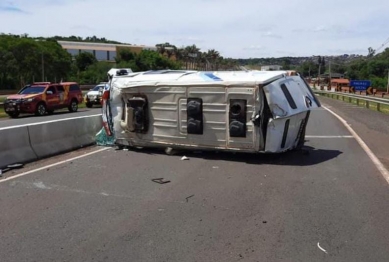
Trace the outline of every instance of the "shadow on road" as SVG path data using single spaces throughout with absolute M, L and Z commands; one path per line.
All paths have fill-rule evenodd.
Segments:
M 293 151 L 277 154 L 262 154 L 238 153 L 224 152 L 204 151 L 198 152 L 181 150 L 176 152 L 175 156 L 186 156 L 193 159 L 197 158 L 209 160 L 221 161 L 244 162 L 248 164 L 259 165 L 265 164 L 270 165 L 302 166 L 310 166 L 325 162 L 338 157 L 342 152 L 338 150 L 323 149 L 319 149 L 307 146 L 304 146 L 303 150 L 297 151 Z M 155 155 L 166 154 L 162 149 L 143 148 L 141 149 L 129 149 L 132 151 L 146 154 Z

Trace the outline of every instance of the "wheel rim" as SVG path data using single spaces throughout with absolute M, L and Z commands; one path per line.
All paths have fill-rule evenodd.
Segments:
M 73 111 L 76 111 L 78 107 L 76 102 L 72 102 L 72 105 L 71 106 Z
M 38 107 L 38 111 L 40 115 L 43 115 L 45 113 L 45 109 L 44 105 L 39 105 Z

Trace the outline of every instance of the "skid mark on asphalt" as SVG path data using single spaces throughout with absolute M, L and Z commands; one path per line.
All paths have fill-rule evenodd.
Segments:
M 85 154 L 79 155 L 79 156 L 68 159 L 52 164 L 48 165 L 38 168 L 28 171 L 8 177 L 4 179 L 0 180 L 0 183 L 4 183 L 4 182 L 18 178 L 26 175 L 40 171 L 56 166 L 69 162 L 82 158 L 101 152 L 106 150 L 110 149 L 109 147 L 105 147 Z
M 32 189 L 38 189 L 52 191 L 60 191 L 64 192 L 77 193 L 91 195 L 96 195 L 106 197 L 126 198 L 128 199 L 137 200 L 132 197 L 124 195 L 116 194 L 112 194 L 102 191 L 104 192 L 97 192 L 87 191 L 79 189 L 70 188 L 66 186 L 57 185 L 53 184 L 45 184 L 41 181 L 32 183 L 30 182 L 18 181 L 14 181 L 10 183 L 10 186 L 13 187 L 21 186 L 25 188 Z M 141 199 L 138 200 L 141 201 Z
M 10 184 L 11 187 L 22 187 L 28 189 L 36 189 L 50 191 L 55 192 L 76 193 L 86 195 L 106 197 L 127 199 L 135 203 L 139 203 L 145 200 L 142 198 L 135 198 L 131 196 L 126 195 L 109 193 L 104 191 L 100 192 L 95 192 L 72 188 L 65 186 L 58 185 L 54 184 L 46 184 L 41 181 L 35 182 L 16 181 L 12 181 Z M 180 201 L 168 201 L 164 200 L 164 202 L 183 204 L 187 203 L 184 200 Z M 154 201 L 158 201 L 161 199 L 155 199 Z

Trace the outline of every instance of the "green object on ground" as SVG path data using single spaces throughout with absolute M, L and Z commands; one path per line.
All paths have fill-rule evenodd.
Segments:
M 96 144 L 100 146 L 111 146 L 115 145 L 115 138 L 114 134 L 111 136 L 107 136 L 106 132 L 104 128 L 102 128 L 96 135 Z

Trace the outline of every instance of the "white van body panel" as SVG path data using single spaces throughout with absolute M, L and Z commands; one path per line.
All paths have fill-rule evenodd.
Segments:
M 208 150 L 229 150 L 234 151 L 275 153 L 289 150 L 295 148 L 298 143 L 298 137 L 302 124 L 306 119 L 307 111 L 320 105 L 299 76 L 289 76 L 287 71 L 255 71 L 209 72 L 162 70 L 127 74 L 118 76 L 112 75 L 110 82 L 110 95 L 109 108 L 114 136 L 118 145 L 184 148 L 192 148 Z M 188 134 L 188 99 L 196 99 L 201 102 L 202 118 L 202 134 Z M 245 136 L 230 136 L 230 130 L 231 126 L 230 103 L 244 103 L 245 119 L 241 121 L 245 126 Z M 134 113 L 137 109 L 131 106 L 131 99 L 138 101 L 147 101 L 147 110 L 143 112 L 147 115 L 147 132 L 134 132 L 133 128 L 135 119 Z M 282 84 L 286 85 L 293 99 L 297 108 L 291 108 L 280 86 Z M 267 127 L 254 123 L 256 118 L 268 119 L 266 123 Z M 267 100 L 271 113 L 265 117 L 265 106 Z M 288 120 L 288 128 L 286 138 L 284 139 L 285 124 Z M 305 95 L 312 101 L 312 106 L 307 106 Z

